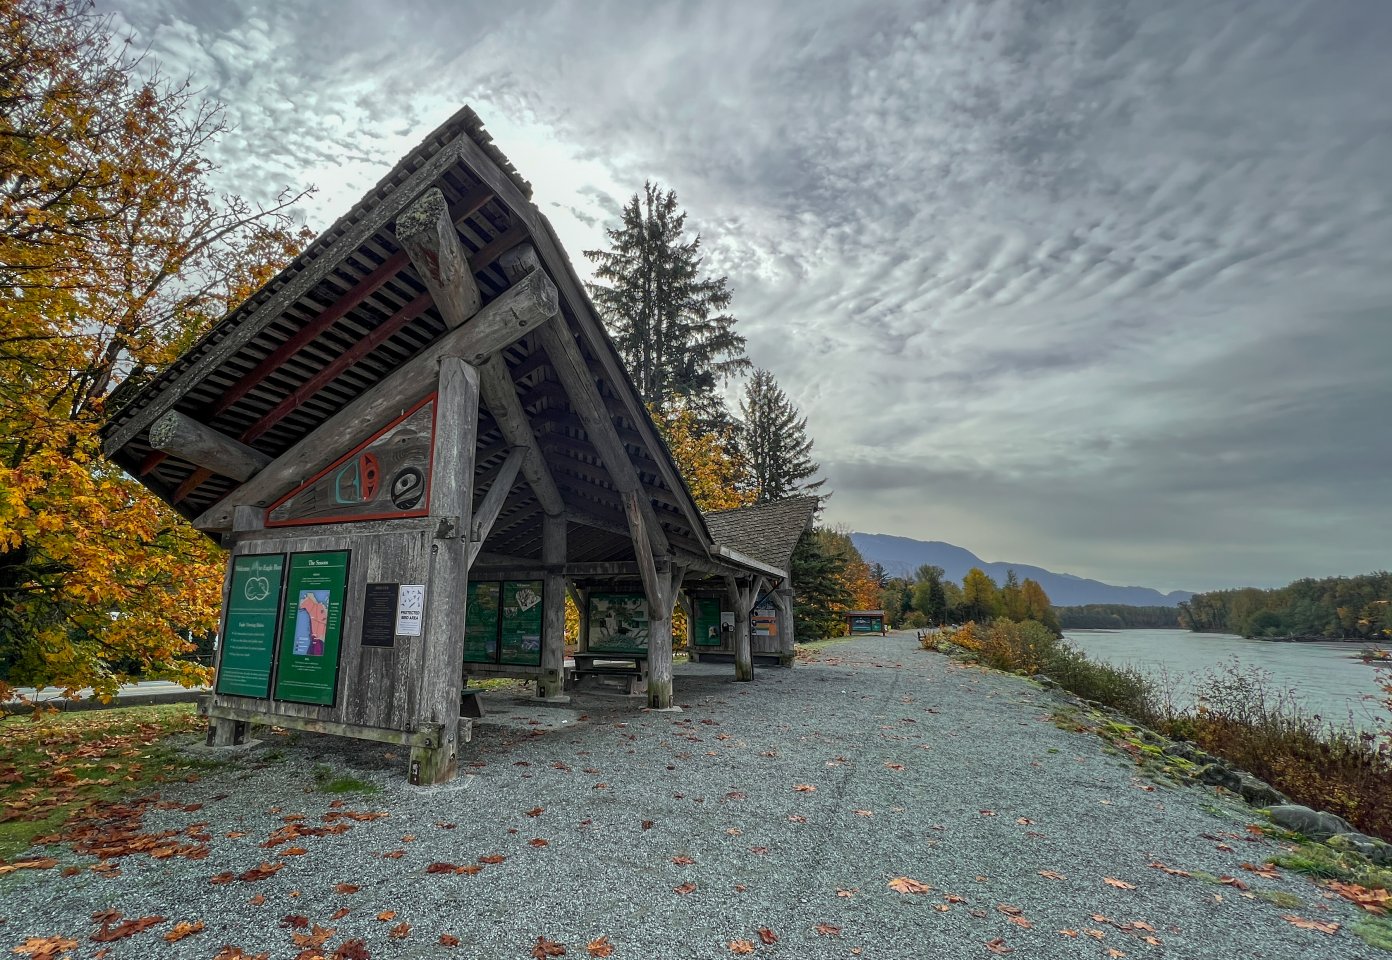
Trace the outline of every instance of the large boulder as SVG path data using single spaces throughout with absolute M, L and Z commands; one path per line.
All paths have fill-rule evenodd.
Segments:
M 1337 834 L 1350 834 L 1356 832 L 1346 820 L 1328 812 L 1316 811 L 1306 806 L 1295 804 L 1279 804 L 1270 808 L 1269 813 L 1273 822 L 1283 828 L 1319 840 L 1325 840 Z
M 1239 782 L 1238 791 L 1246 802 L 1255 807 L 1269 807 L 1275 805 L 1285 804 L 1287 800 L 1285 796 L 1265 782 L 1249 774 L 1239 775 Z
M 1241 785 L 1241 779 L 1238 774 L 1219 763 L 1209 763 L 1198 771 L 1197 776 L 1205 784 L 1222 787 L 1235 792 L 1239 790 Z
M 1327 841 L 1330 846 L 1359 853 L 1378 866 L 1392 866 L 1392 845 L 1361 833 L 1340 833 L 1334 835 Z

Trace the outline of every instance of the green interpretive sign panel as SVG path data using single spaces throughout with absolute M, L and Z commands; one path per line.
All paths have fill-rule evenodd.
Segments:
M 276 629 L 284 578 L 285 558 L 283 554 L 240 555 L 234 558 L 226 615 L 220 638 L 221 656 L 217 672 L 215 691 L 220 694 L 265 698 L 269 695 L 276 640 Z
M 274 697 L 279 700 L 326 705 L 334 705 L 344 613 L 344 600 L 351 552 L 347 550 L 291 554 L 283 608 L 279 661 Z
M 850 633 L 883 633 L 883 616 L 851 616 L 850 621 Z
M 722 645 L 723 639 L 721 631 L 721 605 L 719 599 L 709 598 L 697 598 L 694 603 L 693 643 L 698 646 L 718 647 Z
M 643 594 L 596 594 L 590 596 L 588 649 L 592 652 L 647 654 L 650 634 L 648 602 Z
M 497 662 L 500 597 L 501 584 L 497 582 L 482 582 L 470 581 L 468 585 L 463 660 L 467 662 L 492 663 Z
M 500 620 L 500 662 L 508 664 L 539 666 L 541 659 L 541 641 L 543 610 L 543 583 L 539 581 L 507 581 L 502 584 L 502 614 Z

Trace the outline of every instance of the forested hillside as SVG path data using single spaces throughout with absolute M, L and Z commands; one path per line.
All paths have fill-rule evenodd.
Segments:
M 1179 612 L 1176 607 L 1162 606 L 1135 606 L 1120 604 L 1089 604 L 1077 606 L 1061 606 L 1055 608 L 1062 629 L 1176 629 L 1180 627 Z
M 1361 576 L 1300 580 L 1282 588 L 1267 590 L 1248 588 L 1198 594 L 1179 606 L 1180 623 L 1184 628 L 1201 632 L 1227 632 L 1249 637 L 1284 637 L 1392 641 L 1392 573 L 1380 572 Z

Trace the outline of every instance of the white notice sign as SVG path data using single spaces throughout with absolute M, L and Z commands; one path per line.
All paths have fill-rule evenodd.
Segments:
M 425 593 L 425 585 L 413 584 L 402 584 L 399 589 L 395 631 L 396 635 L 417 637 L 421 636 Z

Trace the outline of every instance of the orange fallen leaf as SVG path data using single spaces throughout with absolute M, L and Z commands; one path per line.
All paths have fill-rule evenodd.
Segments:
M 404 939 L 408 937 L 411 929 L 411 924 L 403 921 L 390 928 L 389 933 L 390 937 L 396 939 Z
M 1360 885 L 1330 880 L 1325 884 L 1328 888 L 1367 911 L 1376 915 L 1385 915 L 1392 907 L 1392 893 L 1384 889 L 1369 889 Z
M 1104 877 L 1103 879 L 1106 884 L 1115 888 L 1120 889 L 1129 890 L 1136 889 L 1135 885 L 1122 880 L 1110 877 Z
M 873 818 L 874 814 L 872 810 L 864 809 L 857 809 L 853 811 L 857 815 L 862 817 Z
M 839 936 L 841 932 L 841 927 L 828 923 L 819 923 L 814 928 L 815 932 L 820 936 Z
M 382 922 L 388 922 L 395 918 L 397 914 L 395 910 L 383 910 L 376 915 L 375 920 Z
M 1283 914 L 1282 919 L 1299 928 L 1314 930 L 1329 935 L 1336 933 L 1341 926 L 1338 922 L 1325 922 L 1303 918 L 1292 914 Z
M 249 899 L 248 904 L 255 906 L 260 906 L 266 902 L 266 898 L 261 894 L 257 894 Z
M 440 934 L 439 945 L 452 948 L 460 945 L 460 939 L 456 936 L 448 933 Z
M 169 931 L 164 934 L 166 941 L 173 943 L 200 932 L 205 928 L 205 921 L 199 920 L 192 923 L 185 921 L 180 921 Z
M 541 838 L 534 838 L 528 841 L 528 845 L 535 848 L 541 848 L 549 845 L 549 841 Z
M 1007 954 L 1013 952 L 1013 948 L 1009 947 L 1002 938 L 994 938 L 985 942 L 987 949 L 994 953 L 1001 955 Z
M 526 816 L 533 818 L 539 817 L 544 812 L 544 808 L 540 807 L 536 807 L 526 812 Z
M 358 885 L 349 883 L 342 882 L 335 885 L 335 892 L 341 894 L 350 894 L 358 892 L 360 888 Z
M 697 889 L 697 884 L 693 882 L 688 882 L 673 888 L 673 892 L 682 895 L 690 894 Z
M 104 921 L 101 930 L 91 936 L 92 941 L 100 943 L 108 943 L 134 935 L 160 923 L 164 922 L 166 918 L 161 916 L 152 916 L 137 919 L 125 920 L 113 926 Z
M 30 937 L 22 944 L 13 948 L 13 953 L 30 957 L 34 960 L 56 960 L 59 956 L 78 947 L 77 941 L 59 936 L 53 937 Z
M 743 939 L 736 939 L 729 943 L 730 952 L 734 954 L 746 955 L 754 952 L 754 945 L 751 941 Z
M 1051 870 L 1039 870 L 1038 874 L 1043 877 L 1049 879 L 1062 881 L 1068 878 L 1066 876 L 1058 872 Z
M 614 948 L 612 944 L 608 939 L 607 935 L 605 935 L 591 941 L 587 945 L 587 951 L 591 957 L 600 958 L 608 958 L 613 954 Z
M 492 854 L 478 857 L 477 859 L 479 863 L 486 864 L 498 864 L 505 861 L 506 857 L 502 855 Z
M 536 943 L 533 948 L 532 955 L 535 960 L 545 960 L 549 957 L 562 956 L 566 954 L 566 947 L 559 942 L 551 941 L 542 936 L 538 936 Z
M 896 877 L 887 883 L 890 888 L 902 894 L 924 894 L 931 891 L 931 887 L 909 877 Z
M 695 863 L 694 859 L 688 856 L 682 855 L 671 858 L 671 863 L 678 865 L 691 865 Z
M 802 792 L 806 793 L 811 792 L 815 792 L 817 788 L 813 785 L 807 784 L 796 784 L 793 789 L 797 792 Z M 738 942 L 745 942 L 743 941 L 735 941 Z
M 330 920 L 336 921 L 341 919 L 346 916 L 351 912 L 349 908 L 343 907 L 337 910 L 330 916 Z
M 1108 948 L 1108 957 L 1112 960 L 1117 960 L 1126 956 L 1126 953 L 1116 948 Z
M 1221 876 L 1218 882 L 1221 884 L 1231 886 L 1239 890 L 1248 890 L 1248 885 L 1243 881 L 1238 878 L 1231 876 Z
M 758 928 L 756 932 L 761 942 L 765 945 L 771 945 L 777 942 L 779 938 L 768 928 Z
M 292 940 L 296 946 L 309 950 L 319 950 L 337 931 L 333 928 L 323 927 L 316 923 L 312 926 L 311 933 L 292 933 Z

